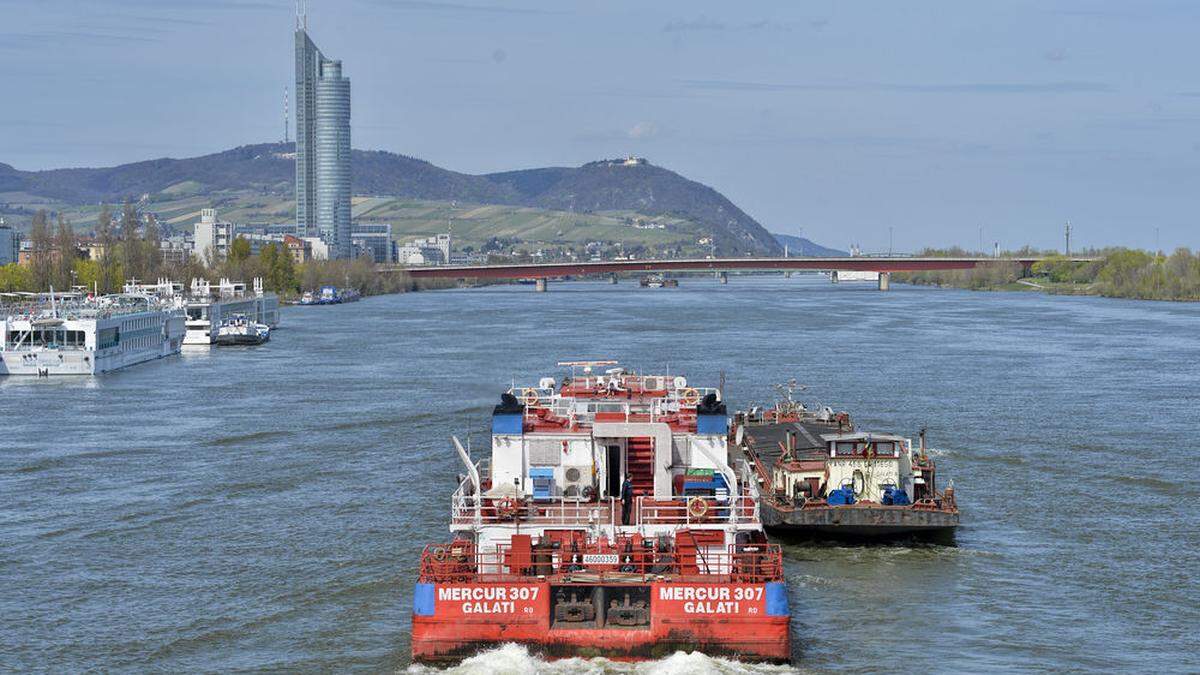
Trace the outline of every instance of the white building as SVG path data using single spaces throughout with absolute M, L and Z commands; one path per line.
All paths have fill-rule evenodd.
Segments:
M 396 257 L 398 263 L 410 265 L 439 264 L 446 264 L 450 262 L 451 237 L 449 233 L 445 233 L 413 241 L 397 248 Z
M 193 240 L 194 244 L 194 251 L 207 266 L 224 260 L 227 256 L 234 237 L 235 228 L 232 223 L 218 220 L 215 208 L 201 209 L 201 220 L 195 224 Z

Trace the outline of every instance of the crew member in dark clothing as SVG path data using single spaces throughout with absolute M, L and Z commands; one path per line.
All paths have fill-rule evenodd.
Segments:
M 630 525 L 630 516 L 633 503 L 633 492 L 631 480 L 627 474 L 621 486 L 622 514 L 622 525 Z

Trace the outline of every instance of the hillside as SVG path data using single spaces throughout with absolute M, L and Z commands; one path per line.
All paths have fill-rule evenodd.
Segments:
M 593 162 L 578 168 L 548 168 L 487 175 L 491 182 L 514 189 L 523 204 L 553 209 L 586 213 L 619 210 L 628 210 L 652 216 L 670 216 L 690 220 L 710 227 L 719 250 L 726 254 L 773 254 L 782 252 L 782 248 L 762 226 L 714 189 L 683 177 L 669 170 L 646 163 L 629 164 L 619 160 Z
M 790 256 L 838 257 L 849 256 L 848 252 L 830 248 L 819 245 L 806 238 L 778 233 L 771 233 L 780 245 L 785 247 Z
M 720 254 L 781 254 L 783 248 L 762 226 L 717 191 L 664 168 L 644 162 L 599 161 L 576 168 L 557 167 L 475 175 L 451 171 L 422 160 L 387 152 L 354 150 L 352 179 L 356 195 L 529 208 L 565 214 L 598 215 L 621 222 L 640 215 L 667 222 L 674 235 L 663 238 L 661 230 L 625 228 L 619 232 L 633 242 L 692 241 L 711 234 Z M 0 163 L 0 213 L 27 216 L 35 207 L 74 212 L 86 205 L 147 197 L 156 206 L 185 199 L 194 202 L 178 209 L 180 218 L 194 205 L 208 199 L 221 208 L 232 207 L 246 210 L 248 198 L 258 194 L 262 205 L 248 204 L 253 213 L 259 205 L 267 216 L 277 220 L 287 213 L 286 201 L 294 189 L 294 145 L 271 143 L 245 146 L 218 153 L 186 159 L 157 159 L 107 168 L 80 168 L 25 172 Z M 564 221 L 569 229 L 571 219 L 554 218 L 554 240 L 579 240 L 568 232 L 560 232 Z M 378 211 L 360 217 L 383 218 L 387 213 Z

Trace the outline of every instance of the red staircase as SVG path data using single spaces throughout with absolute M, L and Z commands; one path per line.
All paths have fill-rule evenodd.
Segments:
M 635 496 L 653 495 L 654 489 L 654 443 L 652 437 L 630 437 L 627 443 L 627 470 Z

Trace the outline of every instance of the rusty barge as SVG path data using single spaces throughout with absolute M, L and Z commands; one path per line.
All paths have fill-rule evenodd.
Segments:
M 952 483 L 944 490 L 938 490 L 936 467 L 926 448 L 924 429 L 916 448 L 908 437 L 857 430 L 847 413 L 824 408 L 810 410 L 788 397 L 769 409 L 737 412 L 731 430 L 731 451 L 753 467 L 762 495 L 762 519 L 768 532 L 823 539 L 876 540 L 914 537 L 951 542 L 961 519 Z

